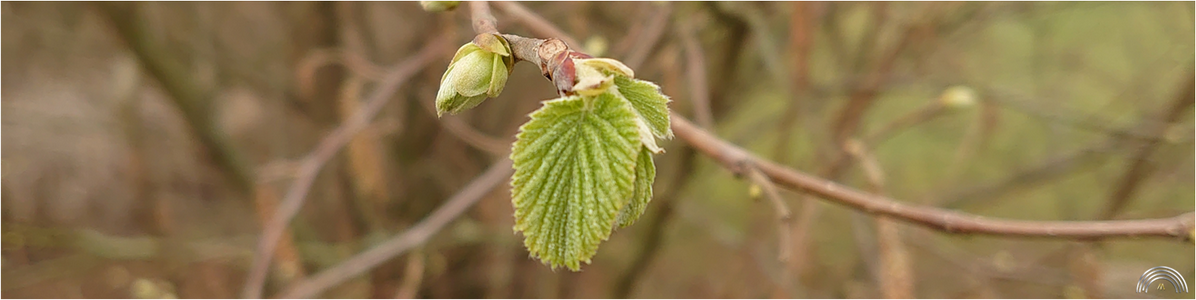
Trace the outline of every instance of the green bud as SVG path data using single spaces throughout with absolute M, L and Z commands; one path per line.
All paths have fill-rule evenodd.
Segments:
M 432 12 L 437 12 L 450 11 L 455 9 L 459 5 L 460 1 L 420 1 L 420 4 L 425 11 Z
M 946 107 L 952 109 L 960 109 L 970 107 L 974 105 L 978 97 L 973 89 L 966 86 L 953 86 L 944 91 L 940 97 L 939 101 Z
M 503 90 L 511 68 L 514 63 L 509 46 L 505 39 L 497 35 L 484 33 L 476 36 L 473 42 L 466 44 L 459 48 L 445 73 L 442 77 L 440 88 L 437 94 L 436 105 L 438 116 L 446 112 L 455 114 L 466 109 L 475 107 L 487 98 L 497 97 Z

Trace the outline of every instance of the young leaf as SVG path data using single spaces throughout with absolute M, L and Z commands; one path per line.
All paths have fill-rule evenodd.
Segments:
M 608 238 L 616 224 L 618 214 L 630 200 L 635 189 L 637 154 L 642 149 L 637 126 L 637 115 L 629 103 L 611 92 L 592 97 L 571 96 L 543 102 L 544 106 L 531 114 L 531 120 L 521 127 L 511 155 L 515 172 L 512 178 L 512 201 L 515 208 L 515 230 L 523 232 L 525 244 L 532 256 L 555 268 L 562 265 L 574 271 L 579 270 L 581 261 L 589 262 L 599 244 Z
M 624 96 L 630 102 L 637 112 L 648 124 L 652 132 L 656 137 L 668 139 L 673 136 L 670 126 L 669 113 L 667 105 L 671 100 L 660 92 L 660 88 L 656 85 L 650 82 L 622 76 L 615 76 L 615 84 L 618 88 L 618 92 Z
M 645 146 L 640 149 L 635 170 L 635 188 L 630 202 L 619 212 L 618 219 L 619 227 L 626 227 L 631 225 L 642 215 L 653 196 L 652 185 L 655 175 L 655 168 L 652 155 L 652 151 Z

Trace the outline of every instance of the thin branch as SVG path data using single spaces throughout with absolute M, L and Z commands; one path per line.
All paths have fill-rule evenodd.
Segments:
M 883 51 L 873 67 L 854 88 L 847 101 L 834 118 L 830 129 L 832 148 L 820 148 L 816 155 L 820 159 L 843 157 L 847 155 L 842 151 L 843 142 L 855 134 L 864 116 L 874 105 L 883 86 L 889 79 L 891 71 L 898 57 L 912 44 L 916 34 L 923 26 L 918 23 L 910 23 L 905 25 L 895 45 Z M 795 230 L 794 246 L 797 258 L 791 265 L 800 275 L 808 272 L 809 265 L 806 261 L 812 248 L 809 242 L 811 231 L 823 207 L 805 195 L 798 197 L 803 209 L 798 217 Z M 845 163 L 824 165 L 818 175 L 829 181 L 837 181 L 849 164 Z
M 1096 239 L 1142 237 L 1157 237 L 1189 239 L 1193 230 L 1194 216 L 1192 212 L 1171 218 L 1109 221 L 1048 221 L 1010 220 L 985 217 L 932 207 L 906 204 L 889 198 L 866 193 L 823 179 L 806 174 L 757 158 L 743 149 L 728 143 L 700 129 L 681 116 L 672 116 L 672 128 L 677 136 L 708 156 L 716 160 L 728 170 L 738 174 L 747 172 L 742 166 L 744 161 L 752 161 L 775 182 L 783 186 L 813 194 L 828 201 L 873 214 L 886 216 L 953 234 L 977 234 L 1027 238 Z
M 520 4 L 516 2 L 508 1 L 497 1 L 494 2 L 497 7 L 513 17 L 516 22 L 520 23 L 529 29 L 534 35 L 559 39 L 570 46 L 580 46 L 581 44 L 569 35 L 538 15 L 530 11 Z M 474 19 L 478 18 L 476 10 Z
M 628 268 L 623 271 L 612 292 L 611 298 L 622 299 L 630 298 L 637 283 L 641 282 L 640 278 L 646 275 L 645 271 L 650 266 L 661 250 L 661 245 L 664 241 L 664 232 L 669 221 L 674 215 L 674 208 L 677 196 L 689 182 L 697 158 L 695 150 L 691 147 L 680 145 L 676 152 L 671 151 L 678 162 L 676 167 L 671 172 L 672 176 L 669 184 L 657 189 L 658 193 L 653 201 L 658 204 L 653 208 L 655 215 L 647 225 L 648 232 L 641 237 L 638 244 L 639 248 L 637 254 Z M 708 86 L 703 75 L 700 81 L 695 81 L 695 77 L 690 76 L 688 82 L 691 92 L 698 95 L 708 95 Z M 676 63 L 665 63 L 663 69 L 667 77 L 666 81 L 680 82 L 677 74 L 681 74 Z M 698 106 L 708 106 L 709 102 L 701 103 L 694 101 L 693 103 L 695 111 L 699 110 Z M 687 73 L 698 71 L 694 69 Z
M 1108 221 L 1047 221 L 1011 220 L 990 218 L 933 207 L 907 204 L 886 197 L 865 193 L 830 181 L 793 170 L 769 161 L 760 159 L 745 150 L 718 138 L 692 124 L 684 116 L 672 115 L 672 128 L 677 136 L 702 153 L 713 158 L 730 171 L 745 176 L 747 162 L 757 167 L 775 183 L 812 194 L 831 202 L 861 210 L 867 213 L 885 216 L 949 233 L 962 234 L 979 234 L 1031 238 L 1050 238 L 1087 240 L 1096 239 L 1140 237 L 1164 237 L 1190 240 L 1193 229 L 1193 212 L 1170 218 Z M 546 57 L 550 55 L 542 52 L 520 51 L 513 48 L 513 55 L 518 58 L 526 56 L 537 56 Z M 874 76 L 864 87 L 874 87 L 882 78 Z M 915 25 L 906 30 L 907 39 L 918 28 L 924 27 Z M 882 62 L 891 60 L 901 51 L 891 51 Z M 891 63 L 882 63 L 878 70 L 886 70 Z M 563 82 L 552 80 L 559 90 Z M 555 74 L 550 70 L 545 70 L 547 74 Z M 904 48 L 898 45 L 895 49 Z M 559 49 L 563 52 L 569 49 Z
M 932 201 L 937 206 L 950 209 L 961 209 L 980 204 L 991 204 L 993 200 L 1019 190 L 1029 189 L 1038 186 L 1043 185 L 1097 165 L 1107 159 L 1107 153 L 1119 150 L 1118 144 L 1111 141 L 1105 141 L 1062 155 L 1058 155 L 1047 159 L 1035 166 L 1020 170 L 994 183 L 986 183 L 960 188 Z
M 321 68 L 335 63 L 343 66 L 357 75 L 369 80 L 373 81 L 381 79 L 384 74 L 383 69 L 370 62 L 363 56 L 359 54 L 341 49 L 314 49 L 297 62 L 296 75 L 297 86 L 300 96 L 305 97 L 315 97 L 316 94 L 314 85 L 316 72 Z
M 679 165 L 673 173 L 674 175 L 671 182 L 663 192 L 657 195 L 653 201 L 657 203 L 656 216 L 648 225 L 649 231 L 640 241 L 641 248 L 638 255 L 623 274 L 613 290 L 613 294 L 611 298 L 622 299 L 630 298 L 635 286 L 660 250 L 664 237 L 665 227 L 669 219 L 673 217 L 675 211 L 674 207 L 679 193 L 683 190 L 690 181 L 686 180 L 692 175 L 696 159 L 696 151 L 691 147 L 683 147 L 677 153 Z
M 629 53 L 633 52 L 632 48 L 636 42 L 640 40 L 639 36 L 644 35 L 644 28 L 648 25 L 647 22 L 637 22 L 632 23 L 619 40 L 613 44 L 609 51 L 606 51 L 609 57 L 626 57 Z M 654 4 L 647 2 L 636 3 L 638 7 L 632 8 L 635 12 L 634 15 L 630 15 L 630 20 L 645 20 L 654 13 L 649 8 Z
M 265 226 L 242 294 L 246 298 L 261 298 L 266 272 L 274 251 L 287 226 L 302 207 L 307 193 L 323 165 L 337 153 L 357 133 L 368 126 L 369 122 L 388 101 L 396 90 L 409 78 L 414 75 L 446 49 L 448 45 L 446 39 L 437 39 L 431 43 L 409 60 L 400 65 L 387 75 L 367 99 L 366 103 L 340 126 L 321 141 L 319 145 L 300 162 L 295 180 L 288 189 L 283 201 Z
M 1166 108 L 1160 111 L 1163 120 L 1171 120 L 1162 122 L 1145 118 L 1133 126 L 1124 128 L 1103 128 L 1102 131 L 1108 133 L 1108 139 L 1068 154 L 1047 159 L 1038 166 L 1020 171 L 998 182 L 960 189 L 936 200 L 940 207 L 958 209 L 977 204 L 985 203 L 1014 191 L 1041 185 L 1099 164 L 1108 158 L 1107 154 L 1132 149 L 1139 149 L 1137 153 L 1148 153 L 1145 147 L 1155 147 L 1161 141 L 1150 136 L 1162 136 L 1164 131 L 1182 115 L 1192 103 L 1192 95 L 1189 89 L 1186 94 L 1182 91 L 1177 95 L 1177 99 Z M 1110 197 L 1106 211 L 1115 211 L 1120 210 L 1118 202 L 1123 200 L 1114 200 L 1115 191 Z M 1149 155 L 1138 156 L 1145 163 Z M 1117 132 L 1126 133 L 1132 132 L 1137 135 L 1119 134 Z M 1103 212 L 1109 218 L 1115 214 Z M 1123 184 L 1132 179 L 1123 179 Z M 1189 74 L 1187 78 L 1191 79 L 1193 75 Z M 1144 143 L 1144 146 L 1135 146 Z M 1127 172 L 1133 170 L 1132 166 Z
M 270 255 L 278 258 L 274 266 L 274 278 L 280 278 L 283 283 L 300 277 L 305 273 L 299 252 L 296 248 L 291 231 L 286 228 L 282 228 L 277 239 L 276 247 L 269 250 Z M 277 211 L 278 205 L 278 194 L 274 186 L 262 184 L 256 188 L 254 199 L 254 206 L 258 222 L 264 226 L 271 219 L 271 215 Z M 262 271 L 263 277 L 265 277 L 270 267 L 270 261 L 266 261 Z
M 1013 89 L 992 88 L 982 88 L 981 93 L 988 95 L 981 100 L 1020 112 L 1045 121 L 1068 126 L 1074 128 L 1112 136 L 1122 138 L 1128 138 L 1153 141 L 1163 141 L 1167 139 L 1159 135 L 1145 132 L 1143 127 L 1134 127 L 1118 128 L 1113 126 L 1116 122 L 1093 115 L 1082 115 L 1045 104 L 1043 103 L 1053 103 L 1057 101 L 1042 101 L 1046 99 L 1033 99 L 1027 96 L 1016 93 Z
M 695 119 L 699 125 L 708 130 L 714 130 L 713 114 L 710 105 L 710 96 L 707 81 L 707 73 L 705 57 L 700 44 L 695 35 L 695 21 L 691 20 L 679 22 L 677 29 L 678 34 L 685 51 L 687 68 L 687 78 L 689 82 L 691 102 L 693 105 L 693 111 Z
M 652 7 L 658 7 L 656 14 L 649 20 L 635 45 L 627 56 L 624 62 L 629 68 L 636 69 L 646 60 L 661 38 L 668 27 L 668 25 L 672 11 L 672 6 L 666 2 L 660 3 L 643 3 Z
M 1066 286 L 1068 282 L 1066 273 L 1057 269 L 1043 265 L 1044 259 L 1028 259 L 1014 266 L 1008 266 L 998 267 L 991 256 L 979 255 L 949 243 L 936 243 L 933 235 L 925 230 L 910 230 L 910 234 L 905 240 L 911 245 L 961 269 L 963 274 L 989 279 L 989 278 L 1030 283 L 1043 285 Z
M 497 29 L 497 22 L 490 10 L 489 4 L 485 1 L 473 1 L 469 2 L 472 19 L 472 24 L 474 31 L 480 34 L 483 33 L 489 33 L 496 34 L 500 32 Z
M 473 147 L 487 152 L 494 155 L 504 155 L 510 151 L 510 146 L 513 141 L 508 141 L 499 139 L 478 131 L 460 118 L 453 115 L 445 115 L 437 119 L 443 128 L 467 144 Z M 418 101 L 421 106 L 432 116 L 436 116 L 436 111 L 431 101 Z M 426 100 L 433 98 L 425 96 Z
M 908 113 L 891 121 L 879 129 L 869 132 L 862 142 L 864 146 L 869 147 L 864 150 L 873 148 L 911 127 L 930 121 L 948 111 L 941 101 L 931 101 L 917 110 Z
M 136 7 L 129 4 L 102 3 L 99 7 L 104 16 L 108 18 L 117 31 L 119 38 L 123 40 L 145 68 L 154 76 L 182 114 L 183 118 L 230 181 L 234 189 L 242 195 L 253 200 L 259 217 L 258 222 L 267 223 L 268 209 L 274 205 L 275 197 L 270 188 L 256 183 L 254 171 L 244 156 L 213 123 L 207 105 L 211 100 L 213 93 L 210 89 L 199 86 L 191 78 L 185 65 L 152 39 L 148 23 L 141 21 Z M 298 260 L 298 255 L 284 229 L 278 228 L 271 249 L 264 249 L 263 255 L 273 255 L 278 250 L 283 258 L 279 266 L 283 274 L 289 277 L 302 275 L 302 265 Z M 267 260 L 260 265 L 260 282 L 264 282 L 271 263 Z M 282 241 L 281 247 L 272 247 L 277 245 Z
M 253 171 L 243 154 L 234 147 L 225 134 L 218 129 L 212 121 L 206 105 L 211 102 L 213 92 L 195 83 L 185 65 L 170 54 L 164 47 L 153 40 L 148 23 L 143 21 L 134 4 L 122 3 L 99 3 L 98 8 L 115 28 L 118 36 L 134 54 L 142 65 L 159 83 L 164 91 L 169 94 L 174 106 L 180 111 L 189 128 L 201 142 L 236 190 L 242 195 L 251 196 L 254 190 L 254 178 Z
M 783 86 L 790 86 L 789 98 L 787 106 L 776 125 L 777 138 L 774 146 L 773 159 L 782 164 L 786 164 L 791 153 L 789 149 L 797 121 L 801 120 L 807 124 L 811 123 L 811 118 L 806 118 L 808 100 L 813 93 L 809 90 L 810 83 L 809 76 L 809 55 L 813 40 L 812 36 L 815 27 L 812 19 L 817 17 L 811 12 L 814 2 L 791 2 L 790 29 L 788 50 L 791 54 L 790 77 L 792 82 Z M 700 118 L 698 124 L 702 124 Z
M 765 16 L 760 10 L 755 3 L 739 2 L 717 2 L 714 6 L 738 18 L 747 25 L 750 33 L 755 40 L 760 61 L 770 78 L 781 87 L 788 87 L 787 77 L 788 73 L 783 70 L 782 52 L 779 48 Z
M 879 146 L 889 139 L 914 126 L 924 123 L 944 114 L 947 110 L 940 101 L 933 101 L 914 111 L 910 112 L 887 123 L 880 128 L 867 134 L 863 140 L 862 144 L 865 148 L 864 150 L 872 149 Z M 823 174 L 833 174 L 840 170 L 847 168 L 851 160 L 851 156 L 847 153 L 839 152 L 836 156 L 827 166 Z
M 897 222 L 887 217 L 876 216 L 875 221 L 875 228 L 880 271 L 875 274 L 883 296 L 890 299 L 898 299 L 913 298 L 914 284 L 914 278 L 911 269 L 911 259 L 907 248 L 902 240 L 902 232 Z M 879 195 L 884 194 L 885 184 L 885 176 L 878 160 L 867 150 L 868 146 L 854 139 L 849 141 L 845 148 L 847 153 L 857 160 L 864 172 L 872 192 Z M 861 212 L 855 212 L 854 216 L 858 218 L 862 217 Z
M 407 264 L 404 270 L 403 278 L 395 296 L 396 299 L 413 299 L 418 295 L 419 289 L 423 279 L 425 267 L 426 256 L 422 250 L 416 250 L 408 256 Z
M 415 247 L 424 243 L 447 224 L 462 214 L 491 190 L 505 181 L 513 172 L 511 161 L 505 158 L 492 166 L 453 196 L 419 223 L 400 234 L 372 248 L 336 265 L 302 280 L 293 283 L 280 292 L 278 298 L 311 298 L 328 289 L 369 270 Z
M 792 226 L 790 210 L 784 200 L 780 195 L 774 183 L 766 176 L 755 165 L 748 165 L 744 167 L 748 179 L 763 190 L 764 195 L 769 201 L 773 205 L 773 209 L 777 219 L 777 227 L 776 232 L 778 236 L 777 244 L 778 250 L 778 254 L 777 259 L 781 268 L 781 285 L 777 291 L 784 293 L 778 296 L 787 297 L 789 289 L 788 287 L 793 277 L 792 270 L 786 266 L 792 258 L 791 250 L 792 250 L 790 238 L 791 238 L 790 230 Z M 750 161 L 744 161 L 745 164 L 750 164 Z
M 1159 144 L 1159 140 L 1149 140 L 1134 155 L 1132 162 L 1126 169 L 1121 178 L 1120 183 L 1116 185 L 1110 194 L 1105 209 L 1100 213 L 1099 219 L 1112 219 L 1125 207 L 1141 183 L 1155 169 L 1147 160 Z M 1193 74 L 1190 70 L 1186 75 L 1182 77 L 1181 89 L 1176 95 L 1172 103 L 1161 113 L 1162 117 L 1160 122 L 1144 122 L 1149 131 L 1151 136 L 1163 136 L 1171 123 L 1177 122 L 1193 103 L 1196 92 L 1194 88 L 1195 80 Z

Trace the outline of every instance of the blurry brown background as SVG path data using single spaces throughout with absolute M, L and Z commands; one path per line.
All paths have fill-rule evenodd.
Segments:
M 1126 201 L 1114 219 L 1167 217 L 1193 210 L 1193 3 L 1148 3 L 636 3 L 569 2 L 523 4 L 569 33 L 591 54 L 622 60 L 673 97 L 672 111 L 692 118 L 694 91 L 708 90 L 718 136 L 800 170 L 819 174 L 836 151 L 839 112 L 859 108 L 858 137 L 935 103 L 949 86 L 964 86 L 976 92 L 976 105 L 944 110 L 896 132 L 872 151 L 885 175 L 884 194 L 913 203 L 944 206 L 986 216 L 1039 220 L 1100 219 L 1112 202 Z M 260 225 L 290 182 L 297 161 L 357 108 L 379 76 L 437 38 L 448 38 L 454 47 L 472 38 L 467 6 L 448 13 L 425 13 L 419 3 L 126 3 L 135 14 L 115 18 L 147 30 L 143 41 L 165 50 L 138 57 L 114 28 L 114 20 L 94 3 L 3 2 L 3 16 L 3 297 L 236 297 L 242 287 Z M 906 281 L 914 297 L 1190 297 L 1164 290 L 1139 295 L 1132 291 L 1140 273 L 1159 264 L 1176 268 L 1193 286 L 1193 243 L 1158 239 L 1117 240 L 1094 244 L 1040 239 L 952 236 L 901 223 L 898 246 L 910 267 L 882 274 L 878 261 L 878 238 L 869 219 L 842 207 L 783 192 L 796 217 L 811 216 L 807 239 L 797 239 L 796 266 L 778 265 L 772 206 L 749 197 L 749 185 L 673 140 L 657 160 L 656 197 L 639 223 L 614 233 L 583 272 L 553 271 L 528 257 L 519 235 L 513 233 L 508 188 L 502 184 L 421 248 L 323 294 L 327 297 L 537 298 L 542 297 L 880 297 L 901 291 L 884 290 L 882 280 Z M 394 94 L 372 124 L 322 170 L 292 231 L 289 260 L 302 268 L 272 275 L 266 295 L 298 277 L 327 268 L 416 223 L 497 159 L 494 154 L 468 145 L 451 126 L 465 124 L 494 139 L 500 153 L 539 101 L 554 98 L 554 90 L 533 65 L 517 64 L 503 95 L 461 115 L 438 120 L 430 106 L 452 53 L 449 48 Z M 180 107 L 162 80 L 181 82 L 203 101 Z M 871 185 L 859 166 L 844 169 L 837 181 L 863 189 Z M 496 8 L 500 31 L 531 36 L 526 27 Z M 176 73 L 152 74 L 142 67 L 147 58 L 176 62 Z M 212 153 L 221 146 L 244 158 L 238 162 Z M 702 65 L 708 76 L 696 89 L 691 74 Z M 791 285 L 781 281 L 784 268 L 797 268 Z M 1116 190 L 1133 181 L 1126 196 Z M 259 182 L 252 192 L 238 185 Z

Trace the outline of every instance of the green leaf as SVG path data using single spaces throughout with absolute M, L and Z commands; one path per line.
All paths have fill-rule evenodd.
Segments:
M 652 132 L 656 137 L 668 139 L 673 137 L 670 125 L 669 113 L 667 103 L 671 101 L 668 97 L 662 94 L 659 87 L 653 83 L 624 76 L 615 76 L 615 84 L 618 88 L 619 93 L 623 95 L 630 102 L 637 112 L 647 123 Z
M 655 168 L 651 151 L 645 146 L 640 149 L 635 170 L 635 186 L 632 198 L 628 204 L 619 212 L 618 219 L 619 227 L 626 227 L 632 225 L 644 212 L 653 195 L 652 186 L 655 176 Z
M 594 97 L 569 96 L 544 102 L 544 106 L 531 114 L 531 120 L 521 127 L 511 155 L 515 171 L 512 177 L 512 201 L 515 208 L 515 230 L 522 232 L 525 237 L 524 243 L 532 256 L 555 268 L 562 265 L 574 271 L 579 270 L 581 261 L 589 263 L 599 244 L 608 238 L 616 224 L 618 214 L 630 200 L 635 189 L 637 154 L 642 147 L 639 138 L 636 113 L 628 102 L 612 93 L 605 93 Z

